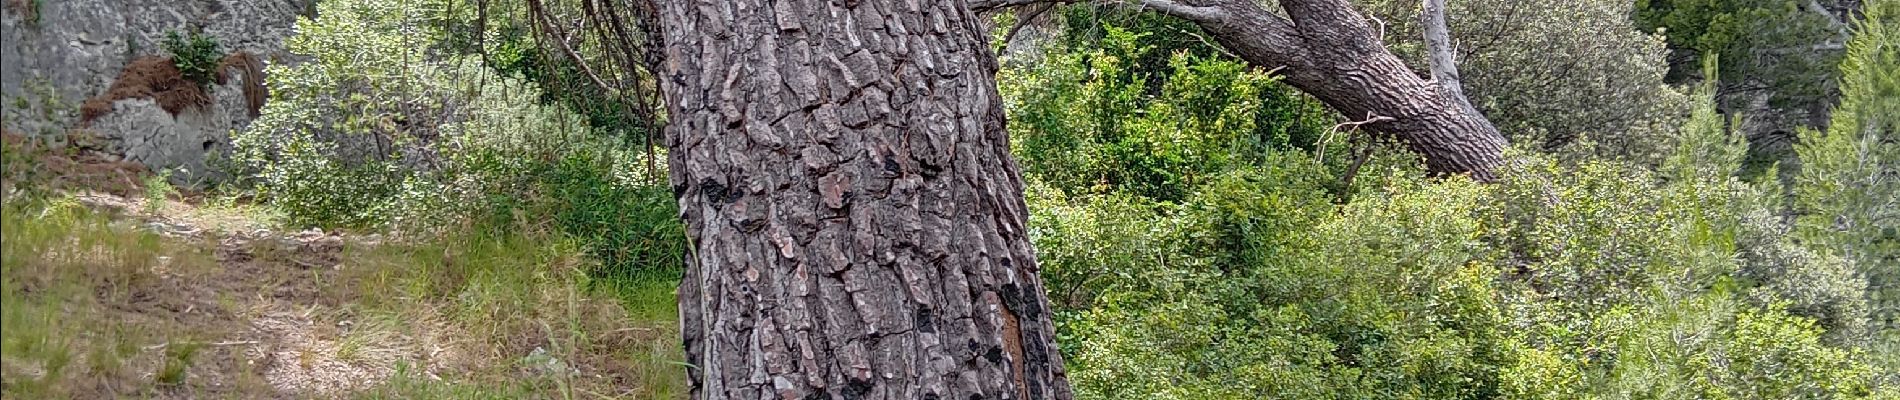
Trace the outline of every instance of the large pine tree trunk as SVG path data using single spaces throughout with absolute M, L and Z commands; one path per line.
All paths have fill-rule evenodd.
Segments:
M 1069 399 L 1071 395 L 1056 347 L 1048 305 L 1027 236 L 1021 179 L 1011 155 L 993 75 L 996 68 L 974 16 L 962 2 L 871 0 L 662 0 L 660 16 L 668 60 L 661 77 L 671 122 L 666 131 L 671 178 L 693 246 L 678 298 L 694 399 Z

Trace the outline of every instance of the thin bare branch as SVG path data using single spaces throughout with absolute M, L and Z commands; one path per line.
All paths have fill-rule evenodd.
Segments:
M 584 58 L 568 44 L 569 36 L 563 31 L 558 26 L 547 12 L 541 0 L 528 0 L 527 3 L 537 22 L 554 37 L 551 41 L 557 43 L 565 55 L 578 66 L 581 71 L 600 89 L 607 92 L 616 94 L 620 92 L 619 88 L 606 82 L 591 68 Z
M 1202 24 L 1220 23 L 1229 19 L 1231 13 L 1221 8 L 1210 6 L 1196 6 L 1184 4 L 1169 0 L 1140 0 L 1143 8 L 1154 10 L 1162 13 Z
M 1456 52 L 1450 42 L 1449 31 L 1445 13 L 1445 0 L 1424 0 L 1421 16 L 1424 38 L 1427 48 L 1429 68 L 1433 78 L 1441 93 L 1469 115 L 1481 115 L 1470 103 L 1464 94 L 1455 56 Z
M 1045 3 L 1029 7 L 1019 13 L 1021 15 L 1004 36 L 1004 45 L 1007 46 L 1014 42 L 1015 37 L 1026 27 L 1034 23 L 1048 12 L 1058 7 L 1060 4 L 1052 3 Z
M 1350 121 L 1334 125 L 1325 133 L 1321 136 L 1316 145 L 1316 151 L 1315 158 L 1316 162 L 1324 162 L 1325 150 L 1330 138 L 1338 134 L 1345 134 L 1349 135 L 1353 132 L 1359 131 L 1363 125 L 1395 121 L 1395 118 L 1368 113 L 1366 119 L 1359 121 Z

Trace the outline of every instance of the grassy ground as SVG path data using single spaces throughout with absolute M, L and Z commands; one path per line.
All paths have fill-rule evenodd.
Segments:
M 120 190 L 118 194 L 86 193 L 70 186 L 33 193 L 7 188 L 0 226 L 0 303 L 4 303 L 0 341 L 0 394 L 7 398 L 362 398 L 366 399 L 679 398 L 684 386 L 673 300 L 674 281 L 664 277 L 597 280 L 585 273 L 592 263 L 575 244 L 532 228 L 501 230 L 507 234 L 456 233 L 438 237 L 391 239 L 374 236 L 281 231 L 268 223 L 268 213 L 228 200 L 191 200 L 167 190 Z

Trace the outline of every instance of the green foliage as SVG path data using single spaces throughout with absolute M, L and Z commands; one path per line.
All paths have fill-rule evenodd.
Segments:
M 157 215 L 158 211 L 162 209 L 171 196 L 177 194 L 177 189 L 170 184 L 170 170 L 145 178 L 142 184 L 144 188 L 144 210 L 147 215 Z
M 447 36 L 435 43 L 445 52 L 480 56 L 501 75 L 517 76 L 539 89 L 538 99 L 542 104 L 564 106 L 586 121 L 596 134 L 611 138 L 623 144 L 645 144 L 647 139 L 659 140 L 657 81 L 648 70 L 643 57 L 656 56 L 660 53 L 631 18 L 624 22 L 626 26 L 612 24 L 605 18 L 627 18 L 632 10 L 618 9 L 606 4 L 571 0 L 544 0 L 539 3 L 550 21 L 588 21 L 575 27 L 538 25 L 528 4 L 523 2 L 484 4 L 486 18 L 480 18 L 475 7 L 448 7 L 447 11 L 464 13 L 445 17 L 441 22 Z M 561 45 L 550 42 L 554 36 L 562 36 Z M 615 89 L 602 89 L 603 84 Z M 545 31 L 550 28 L 564 31 Z
M 215 39 L 200 32 L 192 32 L 187 35 L 181 34 L 177 31 L 169 31 L 162 45 L 165 51 L 170 54 L 173 62 L 185 78 L 201 85 L 209 85 L 215 78 L 216 70 L 224 55 Z
M 1514 142 L 1533 145 L 1544 151 L 1569 150 L 1589 158 L 1625 160 L 1651 166 L 1660 163 L 1671 148 L 1672 134 L 1686 110 L 1686 97 L 1663 82 L 1668 69 L 1668 50 L 1661 38 L 1639 32 L 1631 22 L 1632 4 L 1626 0 L 1527 0 L 1523 1 L 1451 1 L 1446 5 L 1451 36 L 1458 49 L 1457 59 L 1469 99 Z M 1424 76 L 1425 70 L 1422 35 L 1418 24 L 1421 1 L 1353 0 L 1354 4 L 1380 20 L 1386 44 Z
M 1710 55 L 1719 60 L 1724 94 L 1764 89 L 1776 96 L 1770 101 L 1780 104 L 1818 100 L 1826 94 L 1840 58 L 1838 54 L 1788 49 L 1808 49 L 1835 37 L 1839 32 L 1830 25 L 1832 17 L 1803 8 L 1807 2 L 1798 0 L 1638 0 L 1635 20 L 1643 30 L 1657 32 L 1665 38 L 1670 46 L 1692 56 Z
M 1697 89 L 1689 118 L 1680 132 L 1675 150 L 1665 161 L 1663 168 L 1671 178 L 1679 180 L 1692 180 L 1707 176 L 1717 177 L 1741 172 L 1748 148 L 1748 143 L 1741 133 L 1732 131 L 1730 121 L 1719 113 L 1715 103 L 1717 84 L 1713 79 L 1702 83 Z M 1704 70 L 1708 76 L 1716 76 L 1715 60 L 1705 61 Z
M 1823 331 L 1810 320 L 1780 313 L 1776 308 L 1745 312 L 1737 315 L 1734 328 L 1723 337 L 1730 365 L 1713 381 L 1732 397 L 1751 396 L 1765 398 L 1843 398 L 1864 397 L 1870 394 L 1868 379 L 1871 370 L 1866 365 L 1855 362 L 1855 354 L 1845 350 L 1824 345 L 1818 338 Z
M 155 375 L 156 382 L 162 385 L 178 385 L 183 383 L 188 376 L 188 370 L 197 352 L 205 344 L 197 342 L 181 342 L 167 345 L 164 351 L 163 367 Z
M 312 58 L 302 65 L 273 67 L 268 76 L 273 98 L 249 129 L 234 136 L 234 159 L 250 171 L 252 190 L 283 211 L 290 225 L 431 232 L 467 222 L 496 229 L 514 229 L 522 223 L 544 224 L 580 240 L 614 272 L 676 269 L 684 243 L 671 192 L 653 182 L 662 176 L 636 173 L 647 155 L 597 135 L 584 119 L 558 104 L 543 104 L 536 86 L 515 76 L 501 75 L 472 55 L 434 53 L 431 49 L 451 36 L 440 29 L 442 15 L 427 3 L 336 0 L 323 2 L 319 19 L 299 21 L 299 34 L 288 41 L 290 51 Z
M 1064 193 L 1079 194 L 1123 190 L 1155 200 L 1178 202 L 1185 199 L 1194 187 L 1227 170 L 1259 162 L 1271 149 L 1313 144 L 1330 122 L 1330 111 L 1277 83 L 1269 74 L 1224 57 L 1187 51 L 1171 52 L 1154 47 L 1179 34 L 1126 29 L 1104 21 L 1098 38 L 1067 51 L 1058 46 L 1047 49 L 1043 59 L 1029 68 L 1005 70 L 998 77 L 1003 92 L 1009 99 L 1012 133 L 1025 169 Z
M 1192 73 L 1116 81 L 1143 36 L 1105 28 L 1098 49 L 1049 54 L 1026 75 L 1003 74 L 1017 130 L 1017 152 L 1025 161 L 1032 230 L 1057 319 L 1059 338 L 1080 399 L 1399 398 L 1862 398 L 1872 396 L 1880 365 L 1855 346 L 1865 329 L 1864 282 L 1838 257 L 1804 247 L 1777 217 L 1775 191 L 1737 178 L 1747 147 L 1714 110 L 1712 89 L 1705 87 L 1689 122 L 1648 160 L 1605 160 L 1589 154 L 1561 161 L 1521 151 L 1495 184 L 1428 179 L 1388 148 L 1367 165 L 1345 204 L 1336 204 L 1338 172 L 1285 142 L 1261 146 L 1242 163 L 1219 157 L 1183 158 L 1137 182 L 1167 182 L 1172 189 L 1076 176 L 1100 165 L 1140 165 L 1076 132 L 1104 132 L 1069 120 L 1116 126 L 1117 143 L 1193 142 L 1172 137 L 1190 129 L 1132 129 L 1150 114 L 1167 112 L 1169 94 L 1142 104 L 1143 87 L 1179 87 Z M 1080 53 L 1093 63 L 1086 70 L 1067 57 Z M 1169 60 L 1193 59 L 1184 51 Z
M 1504 7 L 1488 3 L 1459 3 L 1467 25 L 1522 10 L 1533 23 L 1507 26 L 1473 53 L 1498 62 L 1470 64 L 1493 75 L 1483 105 L 1528 113 L 1499 115 L 1519 133 L 1578 143 L 1555 159 L 1521 152 L 1496 184 L 1427 179 L 1404 151 L 1377 146 L 1352 187 L 1343 187 L 1346 136 L 1326 131 L 1332 117 L 1322 109 L 1276 107 L 1273 77 L 1241 68 L 1177 22 L 1086 6 L 1066 10 L 1064 39 L 999 73 L 1028 187 L 1031 226 L 1072 382 L 1085 399 L 1366 398 L 1856 398 L 1870 395 L 1875 365 L 1850 347 L 1864 330 L 1863 283 L 1841 258 L 1803 246 L 1777 217 L 1775 191 L 1736 178 L 1747 148 L 1713 107 L 1715 85 L 1704 86 L 1692 111 L 1680 93 L 1662 84 L 1661 42 L 1628 30 L 1629 5 L 1590 1 L 1558 7 Z M 1686 109 L 1693 116 L 1682 127 L 1674 115 Z M 1603 98 L 1636 99 L 1605 106 Z
M 1870 280 L 1869 294 L 1877 328 L 1900 329 L 1900 271 L 1900 215 L 1895 193 L 1900 192 L 1900 106 L 1900 55 L 1900 5 L 1890 1 L 1868 1 L 1865 19 L 1858 24 L 1856 37 L 1849 43 L 1841 80 L 1842 98 L 1827 132 L 1802 132 L 1803 141 L 1795 149 L 1802 162 L 1794 184 L 1796 223 L 1800 235 L 1820 251 L 1845 258 Z
M 1160 206 L 1123 195 L 1071 199 L 1046 188 L 1031 190 L 1032 228 L 1055 303 L 1071 375 L 1082 398 L 1686 398 L 1693 395 L 1738 398 L 1858 398 L 1870 394 L 1873 370 L 1861 355 L 1826 338 L 1832 328 L 1807 313 L 1840 320 L 1855 313 L 1816 306 L 1795 315 L 1790 301 L 1840 282 L 1781 277 L 1777 286 L 1755 282 L 1735 256 L 1747 233 L 1785 240 L 1746 225 L 1739 210 L 1760 209 L 1759 192 L 1725 174 L 1662 182 L 1640 168 L 1610 162 L 1573 166 L 1541 161 L 1510 171 L 1501 183 L 1483 185 L 1457 180 L 1435 182 L 1403 169 L 1386 169 L 1347 205 L 1332 207 L 1313 161 L 1282 157 L 1277 168 L 1238 172 L 1203 186 L 1192 200 L 1178 207 Z M 1782 259 L 1794 276 L 1815 267 Z

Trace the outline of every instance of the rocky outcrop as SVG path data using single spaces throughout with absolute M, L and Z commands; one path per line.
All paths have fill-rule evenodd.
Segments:
M 297 16 L 311 12 L 312 0 L 6 0 L 0 6 L 0 96 L 4 97 L 4 129 L 58 143 L 96 143 L 93 149 L 142 164 L 154 170 L 173 170 L 174 183 L 187 184 L 217 179 L 216 166 L 208 163 L 228 148 L 229 132 L 247 126 L 261 97 L 258 67 L 295 61 L 283 49 L 284 40 L 292 34 Z M 169 32 L 199 31 L 214 38 L 225 52 L 250 55 L 251 68 L 220 68 L 221 79 L 201 89 L 205 99 L 190 107 L 181 107 L 154 91 L 147 97 L 108 94 L 120 77 L 133 75 L 127 69 L 143 57 L 166 56 L 161 43 Z M 83 101 L 96 100 L 90 112 L 81 113 Z M 77 135 L 89 140 L 70 141 Z

